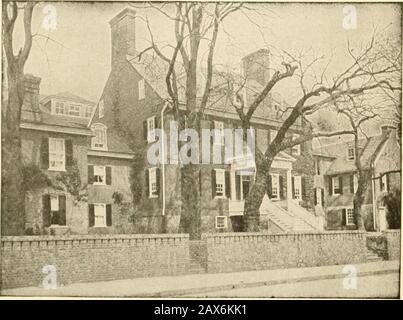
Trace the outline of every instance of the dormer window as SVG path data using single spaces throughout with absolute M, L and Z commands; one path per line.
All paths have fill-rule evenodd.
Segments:
M 65 114 L 65 107 L 63 102 L 56 102 L 55 105 L 55 112 L 53 113 L 58 114 L 63 114 L 61 115 Z
M 347 153 L 347 157 L 349 161 L 355 160 L 355 149 L 353 145 L 349 145 L 348 148 Z
M 86 106 L 85 109 L 85 116 L 86 118 L 90 118 L 92 115 L 92 106 Z
M 105 125 L 98 123 L 99 124 L 94 124 L 91 128 L 96 136 L 92 138 L 92 148 L 94 149 L 107 150 L 107 140 L 106 131 L 107 129 Z
M 70 104 L 69 106 L 68 113 L 69 115 L 79 117 L 80 115 L 80 105 L 74 104 Z

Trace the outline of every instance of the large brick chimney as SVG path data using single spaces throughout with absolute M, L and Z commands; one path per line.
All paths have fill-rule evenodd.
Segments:
M 268 49 L 261 49 L 246 56 L 242 59 L 242 64 L 244 75 L 247 80 L 255 80 L 264 87 L 270 79 L 270 61 L 269 57 L 270 53 Z
M 25 88 L 23 105 L 22 107 L 24 118 L 23 120 L 40 121 L 40 117 L 39 98 L 39 93 L 41 78 L 34 76 L 31 74 L 25 74 L 24 77 L 24 88 Z
M 136 13 L 133 9 L 126 8 L 117 15 L 112 19 L 110 21 L 111 33 L 112 49 L 112 53 L 111 62 L 112 68 L 126 59 L 126 55 L 135 55 L 136 51 L 135 48 L 135 17 Z

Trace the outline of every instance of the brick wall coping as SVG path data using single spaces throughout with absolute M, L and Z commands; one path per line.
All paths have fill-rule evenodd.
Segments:
M 141 239 L 145 240 L 164 239 L 189 239 L 189 234 L 110 234 L 100 235 L 96 235 L 68 235 L 46 236 L 5 236 L 1 237 L 0 242 L 27 242 L 50 241 L 58 241 L 91 240 L 108 240 Z
M 383 230 L 382 233 L 386 234 L 390 234 L 399 235 L 401 230 L 399 229 L 390 229 L 386 230 Z

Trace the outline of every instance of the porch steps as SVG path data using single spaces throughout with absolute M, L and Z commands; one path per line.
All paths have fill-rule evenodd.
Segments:
M 190 240 L 189 243 L 189 273 L 192 274 L 202 274 L 207 272 L 206 268 L 207 264 L 207 253 L 206 242 L 202 240 Z
M 366 257 L 368 262 L 379 262 L 385 260 L 373 251 L 368 248 L 366 250 Z

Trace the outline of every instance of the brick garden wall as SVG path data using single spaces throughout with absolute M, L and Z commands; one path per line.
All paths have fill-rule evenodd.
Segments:
M 284 234 L 240 233 L 210 234 L 202 235 L 207 243 L 208 260 L 207 264 L 209 273 L 220 272 L 235 272 L 239 271 L 273 269 L 291 267 L 299 267 L 360 263 L 366 262 L 366 240 L 365 233 L 354 231 L 335 231 L 326 233 Z
M 386 239 L 386 243 L 387 257 L 388 260 L 400 260 L 401 237 L 400 230 L 386 230 L 382 232 Z
M 48 236 L 3 237 L 1 241 L 2 257 L 2 287 L 7 288 L 31 286 L 41 286 L 43 280 L 46 275 L 42 273 L 42 268 L 47 265 L 55 265 L 57 272 L 57 280 L 59 285 L 65 285 L 70 283 L 98 281 L 152 276 L 175 275 L 188 273 L 189 267 L 189 246 L 188 235 L 182 234 L 163 234 L 151 235 L 128 235 Z

